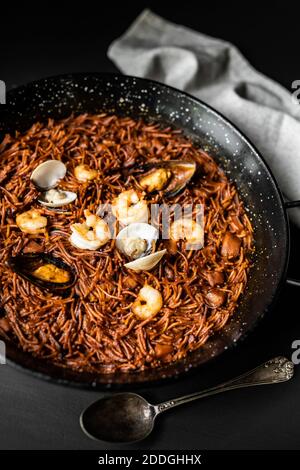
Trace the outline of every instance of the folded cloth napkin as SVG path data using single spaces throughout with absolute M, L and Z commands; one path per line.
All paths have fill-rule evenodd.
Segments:
M 288 91 L 280 85 L 255 70 L 241 54 L 235 46 L 228 42 L 210 37 L 167 21 L 145 9 L 123 35 L 112 43 L 108 51 L 108 56 L 123 73 L 150 78 L 178 88 L 200 98 L 221 112 L 233 122 L 250 138 L 260 151 L 270 166 L 287 200 L 300 199 L 300 106 Z M 300 228 L 300 209 L 294 209 L 289 213 Z

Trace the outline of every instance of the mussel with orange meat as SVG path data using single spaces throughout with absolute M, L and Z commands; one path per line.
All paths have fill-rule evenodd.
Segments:
M 76 280 L 76 275 L 73 269 L 69 265 L 59 258 L 49 253 L 21 253 L 15 256 L 11 256 L 8 260 L 8 266 L 16 273 L 28 281 L 42 289 L 45 289 L 61 295 L 75 284 Z
M 140 165 L 139 168 L 134 168 L 129 171 L 130 174 L 134 174 L 140 187 L 148 193 L 151 193 L 157 191 L 162 191 L 165 197 L 169 198 L 175 196 L 183 190 L 195 174 L 198 165 L 194 161 L 173 160 L 167 161 L 156 161 L 150 162 L 144 165 Z

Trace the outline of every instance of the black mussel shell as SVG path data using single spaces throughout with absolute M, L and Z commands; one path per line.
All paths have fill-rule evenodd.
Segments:
M 156 161 L 150 162 L 142 166 L 140 166 L 136 173 L 138 178 L 138 180 L 142 180 L 143 177 L 149 175 L 156 170 L 162 168 L 166 169 L 170 171 L 170 176 L 166 182 L 166 185 L 162 189 L 164 196 L 168 198 L 176 196 L 179 192 L 183 190 L 190 181 L 196 172 L 197 166 L 196 162 L 191 161 L 175 160 L 168 161 Z
M 8 260 L 8 264 L 11 269 L 19 275 L 33 284 L 43 289 L 46 289 L 54 292 L 58 294 L 64 292 L 75 284 L 76 280 L 76 275 L 73 269 L 65 262 L 49 253 L 29 253 L 27 254 L 21 253 L 15 256 L 11 256 Z M 36 269 L 46 264 L 51 264 L 68 272 L 69 274 L 69 279 L 67 282 L 61 283 L 43 280 L 38 278 L 32 274 Z

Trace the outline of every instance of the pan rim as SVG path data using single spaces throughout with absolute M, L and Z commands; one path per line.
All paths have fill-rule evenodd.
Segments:
M 229 119 L 221 113 L 200 99 L 176 88 L 154 80 L 135 76 L 108 72 L 81 72 L 77 73 L 70 73 L 55 75 L 32 81 L 11 89 L 7 93 L 7 105 L 9 106 L 10 98 L 29 87 L 41 85 L 48 81 L 53 81 L 77 79 L 83 79 L 84 77 L 115 80 L 122 78 L 134 81 L 145 82 L 151 85 L 160 87 L 185 97 L 192 102 L 207 110 L 220 120 L 236 134 L 255 155 L 263 166 L 269 178 L 275 189 L 279 204 L 278 209 L 283 217 L 283 223 L 285 243 L 285 251 L 281 265 L 282 265 L 281 273 L 273 288 L 270 302 L 266 310 L 262 312 L 255 320 L 249 329 L 242 334 L 236 342 L 228 346 L 228 350 L 232 350 L 236 345 L 241 343 L 257 325 L 267 312 L 271 311 L 275 304 L 279 296 L 285 280 L 287 273 L 290 245 L 290 238 L 289 223 L 282 194 L 276 179 L 273 174 L 268 164 L 260 152 L 248 137 Z M 104 380 L 99 382 L 74 380 L 60 377 L 55 377 L 52 373 L 48 374 L 39 370 L 26 365 L 26 358 L 22 364 L 7 356 L 7 363 L 17 369 L 39 378 L 56 383 L 84 389 L 102 389 L 113 388 L 122 389 L 127 387 L 136 388 L 148 385 L 153 385 L 182 377 L 191 371 L 195 371 L 200 367 L 209 363 L 224 355 L 224 350 L 204 361 L 197 364 L 193 364 L 189 369 L 182 370 L 178 373 L 169 376 L 142 381 L 122 382 L 117 382 L 105 381 L 105 374 L 99 374 Z M 133 377 L 135 373 L 118 373 L 119 376 Z M 64 368 L 51 365 L 56 371 L 62 373 Z M 27 353 L 22 352 L 23 355 L 32 356 Z M 179 361 L 171 365 L 179 364 Z

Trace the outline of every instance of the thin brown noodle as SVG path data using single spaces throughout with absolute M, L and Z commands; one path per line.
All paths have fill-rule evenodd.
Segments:
M 105 115 L 85 115 L 58 121 L 49 120 L 47 125 L 36 123 L 24 134 L 18 134 L 14 137 L 6 136 L 0 147 L 1 159 L 0 185 L 1 209 L 1 240 L 0 259 L 1 305 L 0 332 L 2 336 L 15 342 L 25 351 L 63 367 L 104 373 L 119 370 L 125 371 L 156 367 L 182 358 L 189 352 L 202 346 L 212 334 L 223 327 L 236 308 L 238 299 L 245 287 L 253 238 L 251 225 L 236 190 L 212 158 L 183 137 L 179 131 L 131 119 Z M 178 243 L 176 254 L 168 253 L 160 264 L 150 272 L 135 273 L 123 267 L 125 259 L 115 248 L 115 240 L 111 241 L 98 251 L 93 252 L 76 249 L 69 242 L 70 224 L 84 220 L 83 211 L 87 208 L 94 212 L 100 203 L 110 202 L 121 192 L 135 185 L 131 176 L 126 178 L 116 169 L 128 167 L 136 161 L 144 162 L 153 159 L 184 159 L 197 161 L 203 174 L 201 178 L 170 201 L 181 203 L 205 204 L 205 244 L 202 250 L 186 251 L 182 242 Z M 78 280 L 68 296 L 64 298 L 38 288 L 11 271 L 6 264 L 8 257 L 23 251 L 39 250 L 53 253 L 74 267 L 78 274 Z M 37 193 L 30 181 L 30 175 L 36 166 L 47 159 L 61 159 L 67 166 L 67 175 L 60 187 L 77 192 L 77 201 L 67 207 L 67 212 L 60 213 L 41 207 L 36 200 Z M 141 322 L 131 311 L 131 305 L 144 283 L 161 290 L 164 306 L 153 320 Z M 15 224 L 16 214 L 35 207 L 48 217 L 47 235 L 28 235 L 21 232 Z M 221 244 L 226 230 L 234 233 L 243 241 L 237 259 L 228 260 L 220 255 Z M 221 271 L 225 281 L 215 288 L 226 299 L 221 307 L 211 308 L 206 296 L 211 288 L 208 273 Z M 84 163 L 99 170 L 99 179 L 88 184 L 79 183 L 73 175 L 74 166 Z M 164 202 L 162 193 L 149 197 L 149 202 Z M 167 247 L 166 241 L 160 241 L 158 249 Z

